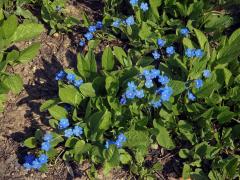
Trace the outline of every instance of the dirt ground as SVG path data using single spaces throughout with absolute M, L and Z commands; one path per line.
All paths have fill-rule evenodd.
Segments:
M 89 179 L 83 171 L 89 167 L 87 163 L 83 165 L 71 164 L 67 164 L 59 159 L 49 166 L 49 172 L 43 173 L 32 171 L 27 171 L 21 166 L 23 156 L 27 153 L 27 149 L 23 147 L 22 141 L 28 137 L 37 129 L 47 130 L 47 114 L 39 112 L 39 108 L 42 102 L 57 95 L 57 84 L 54 79 L 56 72 L 67 67 L 74 67 L 76 63 L 76 54 L 79 50 L 77 43 L 80 35 L 76 32 L 73 34 L 56 34 L 49 36 L 47 30 L 35 41 L 41 42 L 41 48 L 38 56 L 33 61 L 23 65 L 19 65 L 9 68 L 8 71 L 20 74 L 24 82 L 24 88 L 20 94 L 16 95 L 10 94 L 4 113 L 0 114 L 0 180 L 19 179 L 46 179 L 50 180 L 55 179 L 59 180 L 64 179 Z M 158 160 L 165 164 L 163 172 L 155 174 L 157 179 L 175 179 L 172 177 L 179 177 L 180 161 L 171 154 L 170 153 L 158 150 L 150 153 L 150 154 L 146 161 L 154 161 Z M 80 1 L 81 3 L 74 4 L 74 1 L 69 7 L 71 13 L 76 13 L 76 9 L 86 11 L 89 16 L 94 19 L 98 19 L 100 14 L 99 6 L 94 6 L 87 1 Z M 99 179 L 137 179 L 128 172 L 123 170 L 116 170 L 118 171 L 113 171 L 109 177 L 103 177 L 101 171 L 98 173 L 100 174 Z M 21 49 L 31 42 L 16 44 Z

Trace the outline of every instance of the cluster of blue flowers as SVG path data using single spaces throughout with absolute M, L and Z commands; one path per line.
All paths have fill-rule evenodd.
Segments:
M 140 9 L 144 11 L 145 13 L 149 8 L 149 7 L 148 3 L 142 2 L 140 5 Z M 138 0 L 130 0 L 130 4 L 133 6 L 138 6 Z
M 53 138 L 52 134 L 48 133 L 46 133 L 43 138 L 43 141 L 41 145 L 41 149 L 45 151 L 49 151 L 51 148 L 51 142 Z
M 194 57 L 198 58 L 202 58 L 204 54 L 204 53 L 201 49 L 197 49 L 187 48 L 185 52 L 185 55 L 189 58 L 194 58 Z
M 194 80 L 195 87 L 196 89 L 200 89 L 203 85 L 204 83 L 202 79 L 198 79 Z M 194 101 L 196 100 L 196 96 L 189 90 L 188 89 L 187 96 L 190 101 Z M 206 69 L 206 70 L 203 71 L 203 77 L 205 78 L 209 78 L 211 75 L 211 71 Z
M 166 47 L 166 53 L 168 56 L 172 56 L 175 52 L 175 48 L 173 46 L 170 46 Z M 165 46 L 166 42 L 166 40 L 159 38 L 158 37 L 157 42 L 158 46 L 161 48 L 163 48 Z M 159 51 L 156 50 L 152 52 L 153 58 L 156 60 L 160 59 L 161 55 Z
M 155 93 L 159 96 L 158 100 L 153 100 L 149 103 L 155 108 L 159 108 L 164 101 L 169 101 L 171 96 L 172 96 L 173 92 L 172 88 L 168 86 L 169 81 L 170 81 L 168 77 L 167 76 L 160 73 L 160 70 L 156 69 L 152 69 L 150 70 L 144 70 L 142 74 L 139 76 L 142 78 L 144 78 L 145 82 L 145 84 L 144 84 L 147 89 L 154 87 L 154 82 L 157 81 L 160 85 L 161 87 L 156 90 Z M 131 100 L 135 98 L 141 99 L 145 97 L 144 90 L 142 89 L 138 89 L 136 85 L 133 81 L 129 82 L 128 81 L 128 86 L 125 93 L 122 96 L 119 103 L 123 105 L 127 103 L 127 99 Z
M 39 157 L 36 158 L 34 155 L 30 154 L 28 156 L 27 154 L 24 158 L 24 165 L 23 163 L 24 168 L 26 168 L 28 170 L 32 169 L 39 170 L 42 166 L 48 162 L 48 156 L 45 154 L 40 154 Z
M 105 148 L 108 149 L 110 145 L 115 145 L 118 147 L 116 148 L 121 148 L 122 147 L 124 142 L 126 142 L 127 138 L 126 137 L 122 132 L 121 134 L 119 134 L 116 141 L 108 140 L 106 141 Z
M 85 46 L 86 42 L 86 40 L 88 41 L 93 39 L 94 35 L 93 33 L 94 33 L 98 30 L 102 29 L 103 25 L 104 24 L 100 21 L 99 21 L 95 24 L 97 25 L 92 25 L 88 27 L 88 32 L 84 34 L 84 39 L 80 40 L 79 45 L 80 46 L 82 47 Z
M 70 124 L 68 119 L 67 118 L 64 118 L 60 119 L 58 126 L 60 130 L 66 129 L 64 130 L 64 136 L 68 138 L 74 136 L 80 137 L 83 133 L 83 128 L 77 125 L 73 127 L 75 128 L 69 128 L 67 127 L 69 127 Z M 67 129 L 65 128 L 68 128 L 69 129 Z
M 78 88 L 83 84 L 83 80 L 81 79 L 76 79 L 76 76 L 74 74 L 70 73 L 65 73 L 67 72 L 60 70 L 62 71 L 60 71 L 56 74 L 55 79 L 55 80 L 59 81 L 57 80 L 63 80 L 65 77 L 68 81 L 68 83 L 72 84 L 76 87 Z

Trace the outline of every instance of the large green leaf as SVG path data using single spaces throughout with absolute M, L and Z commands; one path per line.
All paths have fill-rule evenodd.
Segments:
M 103 53 L 102 58 L 102 65 L 103 69 L 109 71 L 113 69 L 114 65 L 114 57 L 112 51 L 113 50 L 109 47 L 106 47 Z
M 160 145 L 165 148 L 167 149 L 171 149 L 170 150 L 175 148 L 175 146 L 169 134 L 169 133 L 166 128 L 158 123 L 156 122 L 158 121 L 154 120 L 154 126 L 158 131 L 158 133 L 156 137 L 157 141 L 159 144 Z
M 20 76 L 15 74 L 11 75 L 9 75 L 4 78 L 3 83 L 5 86 L 9 88 L 12 92 L 17 94 L 18 93 L 22 90 L 23 86 L 23 82 Z
M 80 90 L 83 95 L 87 97 L 95 97 L 96 96 L 95 89 L 93 87 L 92 83 L 84 83 L 80 86 Z
M 66 118 L 68 115 L 68 113 L 65 108 L 62 107 L 57 105 L 53 105 L 55 106 L 50 107 L 48 110 L 52 117 L 54 117 L 56 119 L 60 120 L 62 118 Z
M 80 90 L 77 90 L 74 86 L 70 85 L 60 85 L 59 88 L 59 96 L 62 102 L 70 104 L 74 106 L 75 106 L 79 105 L 82 99 L 82 97 L 79 91 Z
M 33 60 L 38 53 L 40 48 L 40 43 L 35 43 L 33 44 L 27 48 L 20 52 L 20 57 L 19 55 L 18 61 L 22 63 L 25 63 L 30 61 Z

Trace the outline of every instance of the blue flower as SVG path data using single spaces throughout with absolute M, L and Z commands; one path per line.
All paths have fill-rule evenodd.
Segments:
M 136 93 L 136 97 L 140 99 L 144 97 L 144 91 L 142 90 L 137 90 Z
M 189 90 L 187 94 L 188 95 L 188 99 L 192 101 L 195 101 L 196 98 Z
M 205 78 L 209 78 L 211 75 L 211 71 L 209 70 L 205 70 L 203 71 L 203 75 Z
M 144 79 L 149 79 L 149 78 L 151 74 L 149 70 L 143 70 L 142 75 L 146 78 Z
M 120 100 L 120 104 L 123 105 L 125 105 L 127 102 L 126 96 L 123 94 Z
M 48 162 L 48 156 L 46 154 L 42 154 L 38 157 L 38 161 L 42 164 L 44 164 Z
M 65 71 L 62 70 L 60 71 L 56 74 L 55 80 L 58 80 L 56 81 L 63 79 L 66 75 Z
M 160 70 L 156 69 L 151 69 L 150 74 L 150 78 L 152 79 L 157 78 L 160 74 Z
M 24 157 L 24 162 L 26 163 L 33 164 L 31 163 L 35 160 L 35 156 L 31 154 L 29 154 Z
M 90 30 L 88 31 L 92 33 L 96 32 L 97 28 L 96 30 L 96 26 L 89 26 L 88 30 Z
M 155 60 L 159 59 L 161 55 L 160 54 L 156 49 L 152 54 Z
M 96 26 L 97 29 L 102 29 L 103 25 L 104 24 L 100 21 L 97 21 Z
M 118 28 L 119 28 L 120 24 L 120 20 L 118 19 L 116 20 L 112 23 L 112 25 L 113 27 Z
M 163 101 L 169 101 L 170 98 L 173 93 L 173 91 L 171 87 L 166 86 L 162 88 L 159 88 L 156 92 L 160 94 L 161 95 L 160 99 L 161 97 L 161 101 L 165 102 Z
M 151 101 L 150 104 L 155 108 L 157 108 L 161 107 L 162 103 L 161 104 L 161 100 L 157 100 L 159 101 Z
M 35 159 L 32 164 L 32 168 L 36 169 L 40 169 L 42 166 L 42 164 L 37 160 L 39 159 Z
M 129 88 L 126 92 L 126 98 L 130 99 L 134 99 L 135 97 L 135 91 L 130 89 Z
M 166 53 L 169 55 L 173 55 L 175 52 L 175 50 L 173 46 L 170 46 L 166 48 Z
M 59 125 L 59 129 L 64 129 L 68 127 L 69 125 L 69 120 L 66 118 L 62 118 L 59 122 L 58 127 Z
M 43 142 L 41 145 L 41 149 L 45 151 L 49 151 L 51 147 L 51 146 L 50 142 Z
M 107 140 L 105 146 L 106 149 L 108 149 L 110 145 L 115 144 L 115 142 L 111 140 Z
M 130 4 L 133 6 L 137 5 L 138 1 L 139 0 L 130 0 Z
M 84 34 L 84 37 L 88 40 L 94 39 L 93 38 L 93 34 L 91 32 L 87 32 L 89 33 Z
M 202 87 L 203 85 L 203 80 L 199 79 L 195 80 L 195 87 L 198 89 Z
M 145 12 L 149 9 L 148 4 L 143 2 L 142 2 L 140 6 L 140 10 L 141 9 Z
M 189 58 L 193 58 L 195 55 L 195 50 L 190 48 L 187 48 L 185 52 L 185 55 Z
M 50 142 L 51 141 L 53 137 L 52 134 L 48 133 L 46 133 L 43 138 L 44 141 L 46 142 Z
M 129 26 L 134 25 L 135 24 L 134 17 L 133 16 L 129 16 L 126 20 L 126 24 Z
M 30 170 L 32 167 L 32 165 L 28 163 L 24 163 L 23 166 L 25 169 Z
M 86 44 L 84 39 L 82 40 L 80 40 L 79 45 L 80 46 L 82 47 L 86 45 L 84 44 Z
M 69 137 L 73 136 L 73 130 L 71 129 L 66 129 L 64 132 L 64 136 L 68 138 L 71 138 Z
M 186 36 L 184 37 L 188 36 L 189 32 L 188 28 L 182 28 L 180 31 L 181 35 Z
M 74 80 L 74 86 L 79 88 L 83 83 L 83 80 L 81 79 L 79 80 Z
M 202 58 L 204 54 L 202 50 L 201 49 L 197 49 L 197 51 L 196 49 L 194 53 L 197 58 Z
M 169 79 L 167 76 L 162 76 L 162 75 L 158 77 L 158 82 L 162 84 L 163 85 L 164 85 L 168 84 L 170 80 Z
M 83 128 L 79 126 L 75 126 L 73 130 L 73 134 L 76 136 L 80 137 L 83 133 Z
M 153 81 L 151 80 L 146 80 L 145 85 L 147 88 L 150 88 L 154 86 L 153 83 Z
M 117 139 L 118 141 L 125 142 L 127 140 L 126 136 L 122 133 L 120 134 L 119 134 Z
M 132 90 L 136 90 L 137 87 L 136 86 L 134 82 L 132 81 L 130 82 L 128 82 L 128 89 Z
M 166 41 L 162 39 L 159 38 L 157 41 L 157 43 L 159 47 L 163 47 L 166 43 Z
M 73 82 L 75 79 L 75 75 L 71 73 L 68 73 L 66 77 L 68 81 Z

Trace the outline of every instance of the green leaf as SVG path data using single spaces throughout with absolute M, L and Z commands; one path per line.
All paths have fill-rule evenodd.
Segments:
M 182 176 L 184 180 L 189 179 L 190 178 L 191 168 L 188 164 L 184 164 L 183 169 Z
M 46 101 L 40 106 L 40 110 L 41 112 L 45 111 L 51 107 L 58 104 L 60 102 L 58 98 L 56 99 L 51 99 Z
M 86 97 L 95 97 L 96 96 L 95 89 L 93 87 L 92 83 L 84 83 L 80 86 L 80 90 L 82 94 Z
M 20 76 L 18 75 L 12 74 L 14 75 L 9 75 L 4 78 L 3 80 L 3 84 L 7 87 L 14 93 L 16 94 L 21 92 L 21 91 L 23 87 L 23 82 Z
M 19 25 L 16 30 L 12 37 L 11 38 L 12 41 L 15 42 L 27 40 L 29 40 L 41 34 L 44 30 L 44 29 L 43 25 L 34 23 L 24 23 L 20 25 Z
M 193 145 L 197 142 L 196 139 L 195 133 L 193 131 L 193 126 L 192 128 L 191 124 L 190 124 L 185 121 L 181 120 L 178 122 L 178 126 L 180 133 L 182 133 L 191 143 Z
M 127 139 L 126 143 L 125 141 L 125 146 L 126 146 L 132 149 L 132 148 L 137 149 L 137 148 L 142 146 L 147 147 L 149 146 L 150 140 L 148 134 L 149 133 L 145 130 L 146 131 L 135 130 L 131 130 L 127 132 L 126 131 L 125 135 Z
M 62 102 L 70 104 L 74 106 L 78 106 L 80 103 L 82 99 L 82 97 L 80 93 L 74 86 L 70 85 L 60 85 L 59 88 L 59 96 Z
M 36 139 L 35 137 L 31 137 L 27 138 L 24 142 L 24 146 L 25 146 L 32 149 L 33 148 L 35 148 L 37 144 Z
M 124 50 L 120 47 L 115 46 L 114 48 L 113 46 L 114 52 L 114 54 L 120 63 L 121 65 L 125 66 L 124 59 L 127 59 L 127 55 Z
M 35 43 L 33 44 L 27 48 L 20 52 L 20 57 L 19 55 L 18 61 L 22 63 L 26 63 L 34 59 L 38 53 L 40 48 L 40 43 Z
M 173 80 L 169 82 L 168 86 L 172 88 L 173 90 L 173 95 L 175 96 L 182 93 L 184 90 L 185 92 L 186 86 L 185 88 L 185 83 L 181 81 Z
M 218 114 L 217 118 L 221 125 L 222 124 L 232 121 L 231 120 L 235 115 L 235 113 L 228 110 L 226 110 L 224 111 L 219 114 Z
M 78 141 L 79 139 L 75 137 L 70 137 L 70 139 L 69 137 L 65 143 L 65 147 L 72 148 L 73 148 Z
M 119 149 L 120 157 L 119 157 L 122 164 L 128 164 L 132 161 L 132 157 L 131 156 L 128 152 L 123 149 Z
M 86 53 L 85 59 L 88 65 L 89 71 L 90 72 L 91 72 L 90 76 L 95 76 L 95 75 L 97 71 L 97 66 L 96 62 L 95 55 L 92 49 L 90 49 L 87 54 Z
M 161 125 L 154 120 L 154 126 L 158 131 L 158 133 L 156 137 L 157 141 L 159 144 L 160 145 L 165 148 L 170 150 L 175 148 L 175 146 L 169 134 L 169 133 L 166 128 Z
M 102 58 L 102 65 L 103 69 L 109 71 L 113 69 L 114 65 L 114 57 L 112 51 L 113 50 L 109 47 L 106 47 L 103 53 Z
M 208 40 L 204 33 L 199 30 L 194 28 L 194 31 L 195 33 L 201 48 L 202 49 L 204 49 L 207 53 L 209 50 L 209 45 Z
M 112 76 L 107 76 L 107 77 L 105 81 L 106 85 L 105 83 L 105 87 L 107 91 L 108 95 L 115 96 L 117 95 L 119 88 L 119 83 L 118 79 Z
M 152 34 L 150 26 L 145 22 L 143 22 L 141 28 L 139 32 L 139 36 L 142 40 L 146 40 L 148 38 L 150 38 L 148 37 Z
M 14 15 L 12 15 L 8 17 L 7 20 L 4 21 L 2 27 L 2 28 L 4 35 L 5 39 L 7 39 L 11 37 L 13 35 L 17 28 L 18 24 L 18 20 L 16 16 Z
M 57 105 L 53 105 L 55 106 L 50 107 L 48 110 L 52 117 L 54 117 L 54 118 L 59 120 L 63 118 L 66 118 L 68 115 L 68 113 L 65 108 L 62 107 Z
M 90 77 L 90 70 L 89 65 L 86 60 L 83 56 L 82 54 L 78 53 L 77 56 L 77 68 L 80 75 L 83 76 L 86 80 L 86 78 Z
M 162 0 L 151 0 L 149 1 L 151 9 L 151 10 L 153 13 L 153 15 L 156 16 L 154 17 L 158 19 L 159 18 L 159 14 L 158 9 L 161 5 L 162 4 Z

